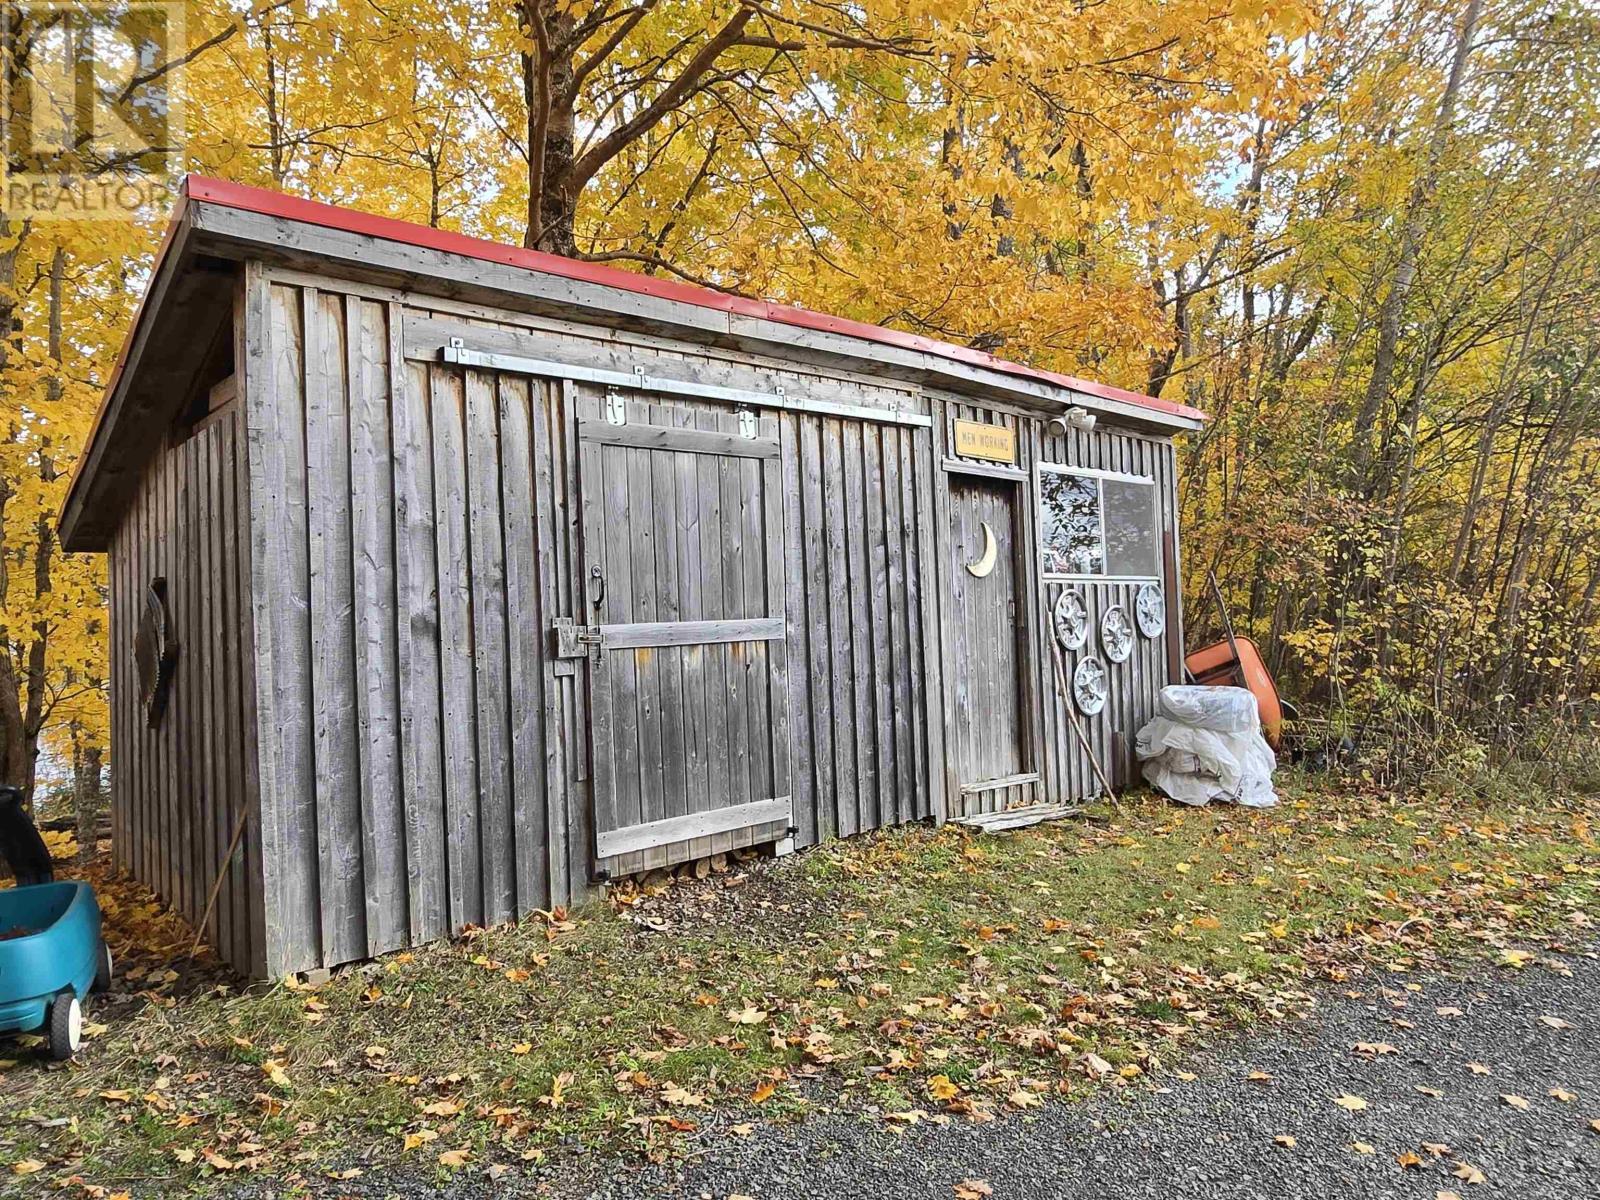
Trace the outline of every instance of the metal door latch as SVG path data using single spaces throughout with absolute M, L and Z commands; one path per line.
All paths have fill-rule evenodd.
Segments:
M 615 426 L 620 426 L 626 424 L 626 412 L 625 401 L 621 393 L 615 389 L 607 389 L 605 404 L 605 419 L 608 424 Z
M 737 411 L 740 436 L 747 439 L 754 439 L 757 435 L 756 413 L 752 409 L 742 408 Z
M 562 659 L 586 657 L 590 650 L 601 645 L 602 637 L 598 626 L 585 626 L 576 624 L 572 618 L 555 618 L 552 622 L 556 645 L 556 657 Z

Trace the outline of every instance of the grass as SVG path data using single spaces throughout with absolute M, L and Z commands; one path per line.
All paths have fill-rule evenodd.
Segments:
M 1565 945 L 1588 945 L 1600 863 L 1590 832 L 1592 801 L 1557 808 L 1536 797 L 1482 804 L 1444 795 L 1401 799 L 1285 777 L 1285 805 L 1272 811 L 1186 810 L 1140 797 L 1081 821 L 990 838 L 914 827 L 839 843 L 657 894 L 623 893 L 578 915 L 537 918 L 346 971 L 321 987 L 191 988 L 180 1000 L 158 972 L 140 999 L 123 1001 L 68 1070 L 49 1070 L 25 1052 L 7 1069 L 0 1151 L 41 1192 L 73 1176 L 91 1186 L 178 1195 L 257 1171 L 306 1187 L 331 1175 L 403 1164 L 426 1173 L 515 1168 L 560 1154 L 569 1142 L 664 1157 L 706 1128 L 794 1118 L 825 1104 L 889 1122 L 975 1118 L 1160 1074 L 1205 1032 L 1305 1011 L 1315 982 L 1404 973 L 1476 955 L 1519 966 Z M 161 922 L 133 905 L 111 917 Z

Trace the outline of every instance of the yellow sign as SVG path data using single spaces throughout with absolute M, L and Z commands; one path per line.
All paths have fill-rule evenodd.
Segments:
M 1005 427 L 964 420 L 955 420 L 954 425 L 954 450 L 957 455 L 1010 464 L 1017 462 L 1015 430 Z

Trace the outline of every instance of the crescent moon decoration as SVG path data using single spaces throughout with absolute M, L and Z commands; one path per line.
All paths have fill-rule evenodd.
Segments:
M 1148 638 L 1153 638 L 1161 635 L 1165 628 L 1165 614 L 1163 594 L 1159 586 L 1153 583 L 1145 583 L 1138 591 L 1135 602 L 1135 617 L 1141 633 Z
M 991 574 L 998 560 L 998 547 L 993 531 L 987 522 L 980 522 L 985 538 L 985 549 L 977 562 L 965 564 L 965 568 L 973 577 L 984 578 Z
M 1106 671 L 1098 658 L 1088 657 L 1079 662 L 1073 677 L 1073 692 L 1075 701 L 1081 712 L 1087 716 L 1094 716 L 1104 709 L 1108 693 Z
M 1080 649 L 1086 644 L 1089 633 L 1089 624 L 1085 600 L 1080 592 L 1066 589 L 1058 598 L 1053 610 L 1053 624 L 1056 637 L 1063 650 L 1072 651 Z
M 1132 623 L 1125 609 L 1118 605 L 1109 608 L 1104 612 L 1101 623 L 1101 643 L 1107 658 L 1114 663 L 1123 663 L 1130 657 L 1135 636 Z

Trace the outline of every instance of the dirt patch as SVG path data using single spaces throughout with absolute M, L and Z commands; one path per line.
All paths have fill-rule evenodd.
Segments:
M 777 858 L 768 853 L 752 852 L 728 856 L 726 866 L 698 878 L 690 867 L 671 872 L 652 872 L 642 881 L 631 880 L 612 885 L 607 894 L 610 904 L 636 932 L 635 937 L 713 929 L 736 930 L 747 940 L 779 946 L 824 920 L 834 905 L 825 886 L 820 888 L 813 865 L 799 855 Z M 818 849 L 807 854 L 827 853 Z

